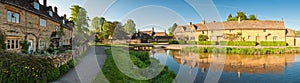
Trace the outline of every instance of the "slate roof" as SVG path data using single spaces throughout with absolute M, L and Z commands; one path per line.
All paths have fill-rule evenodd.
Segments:
M 38 2 L 40 6 L 39 5 L 39 10 L 34 9 L 34 6 L 32 4 L 36 1 L 34 0 L 0 0 L 0 2 L 6 4 L 22 9 L 35 14 L 43 17 L 56 22 L 62 24 L 62 20 L 65 18 L 63 16 L 59 16 L 56 12 L 53 11 L 52 6 L 47 6 L 47 7 L 43 5 L 42 5 Z M 72 26 L 69 26 L 66 24 L 73 23 L 72 21 L 65 20 L 65 24 L 63 25 L 61 25 L 68 29 L 72 29 Z M 52 17 L 49 15 L 49 11 L 52 11 L 53 12 L 53 16 Z

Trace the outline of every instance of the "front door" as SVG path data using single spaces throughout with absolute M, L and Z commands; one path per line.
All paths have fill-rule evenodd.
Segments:
M 33 50 L 33 40 L 28 40 L 29 45 L 28 52 L 29 53 L 31 53 Z
M 260 36 L 256 36 L 256 41 L 258 45 L 260 42 Z

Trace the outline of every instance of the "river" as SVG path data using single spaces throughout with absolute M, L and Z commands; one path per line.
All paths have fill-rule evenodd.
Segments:
M 154 49 L 154 51 L 151 51 L 151 56 L 159 60 L 161 64 L 168 66 L 169 69 L 173 71 L 177 74 L 176 81 L 190 83 L 190 82 L 199 83 L 208 82 L 208 83 L 212 82 L 225 83 L 283 83 L 281 82 L 288 83 L 300 83 L 300 58 L 299 54 L 272 55 L 249 55 L 217 54 L 192 53 L 190 53 L 177 50 L 172 50 Z

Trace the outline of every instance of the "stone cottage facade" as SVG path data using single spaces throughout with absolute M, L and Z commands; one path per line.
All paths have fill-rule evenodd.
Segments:
M 205 35 L 208 37 L 208 41 L 255 41 L 258 43 L 261 41 L 285 41 L 290 46 L 295 46 L 294 41 L 295 43 L 293 31 L 286 28 L 283 21 L 272 21 L 266 20 L 262 21 L 256 20 L 246 20 L 244 21 L 233 21 L 219 22 L 215 22 L 205 23 L 205 21 L 202 21 L 204 22 L 198 24 L 194 24 L 190 23 L 191 24 L 183 26 L 179 26 L 175 29 L 174 34 L 174 36 L 179 40 L 186 40 L 197 41 L 199 35 Z M 231 38 L 228 36 L 238 36 L 235 38 Z
M 20 42 L 26 40 L 30 43 L 30 45 L 29 50 L 34 51 L 38 49 L 42 50 L 48 48 L 50 44 L 53 44 L 58 46 L 67 45 L 71 45 L 72 34 L 72 30 L 75 24 L 67 19 L 66 20 L 66 15 L 62 16 L 59 16 L 57 12 L 58 8 L 57 7 L 47 6 L 47 0 L 42 1 L 45 3 L 41 4 L 38 0 L 0 0 L 0 26 L 2 31 L 6 33 L 6 38 L 7 50 L 10 50 L 20 52 L 21 47 Z M 63 31 L 64 35 L 60 35 Z

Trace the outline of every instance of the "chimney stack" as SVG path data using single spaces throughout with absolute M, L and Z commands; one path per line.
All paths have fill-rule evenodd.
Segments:
M 190 22 L 190 26 L 191 25 L 194 23 Z
M 241 19 L 242 18 L 238 17 L 238 23 L 241 23 Z
M 54 10 L 55 11 L 53 12 L 58 13 L 57 11 L 57 7 L 55 5 Z
M 47 6 L 47 0 L 43 0 L 43 4 L 46 8 Z
M 152 27 L 152 31 L 154 32 L 154 27 Z
M 204 20 L 202 20 L 202 24 L 205 24 L 207 22 Z
M 66 16 L 67 17 L 65 13 L 64 15 L 64 19 L 66 20 Z

